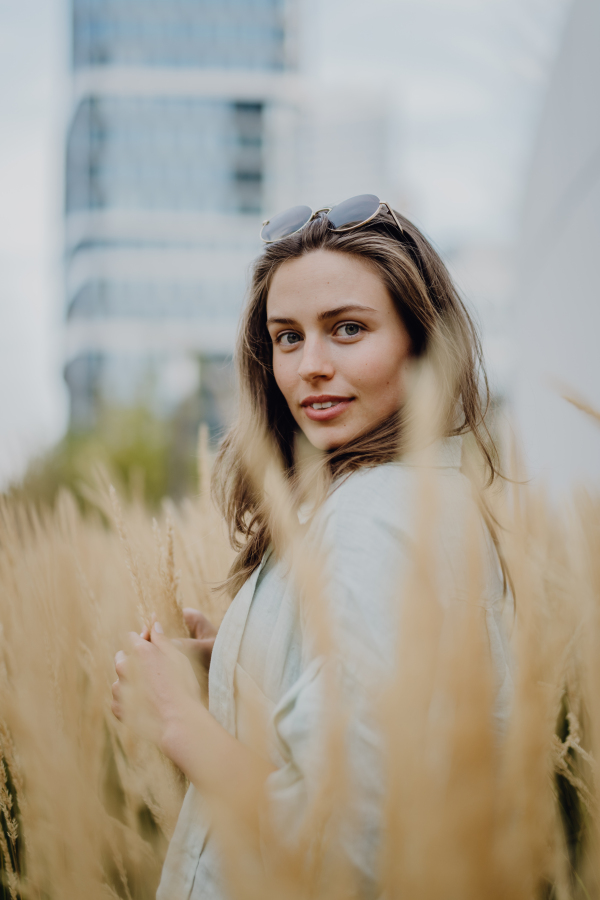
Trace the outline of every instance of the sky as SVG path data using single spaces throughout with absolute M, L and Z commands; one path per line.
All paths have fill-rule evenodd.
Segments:
M 371 86 L 387 98 L 391 115 L 390 165 L 397 185 L 397 201 L 443 249 L 477 242 L 513 244 L 518 236 L 520 204 L 547 82 L 570 0 L 368 0 L 302 0 L 299 52 L 302 68 L 318 83 Z M 0 6 L 0 431 L 0 486 L 23 471 L 29 457 L 61 436 L 67 424 L 67 400 L 61 366 L 62 276 L 61 261 L 64 134 L 69 111 L 68 0 L 5 0 Z

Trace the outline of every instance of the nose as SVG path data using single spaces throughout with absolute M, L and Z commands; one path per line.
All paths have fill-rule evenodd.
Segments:
M 306 335 L 302 352 L 302 356 L 298 370 L 299 377 L 304 381 L 309 382 L 313 382 L 320 379 L 324 379 L 328 380 L 334 377 L 334 366 L 326 342 L 319 337 L 311 337 Z

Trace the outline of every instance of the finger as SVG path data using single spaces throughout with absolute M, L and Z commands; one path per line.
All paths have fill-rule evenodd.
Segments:
M 183 607 L 182 611 L 185 621 L 195 621 L 201 614 L 197 609 L 189 607 Z
M 164 635 L 164 631 L 160 622 L 156 621 L 153 625 L 151 633 L 151 641 L 154 646 L 166 655 L 171 657 L 175 654 L 179 654 L 179 650 L 174 646 L 172 641 Z
M 125 668 L 127 659 L 127 655 L 120 649 L 115 656 L 115 670 L 119 676 L 119 677 L 123 677 L 125 674 Z
M 194 637 L 200 624 L 199 621 L 199 613 L 197 610 L 190 608 L 183 608 L 182 612 L 185 624 L 191 636 Z
M 142 647 L 147 646 L 148 640 L 143 638 L 141 635 L 136 632 L 129 632 L 128 637 L 133 648 L 138 648 Z
M 142 638 L 142 640 L 149 641 L 150 639 L 150 627 L 146 625 L 140 634 L 140 638 Z
M 190 647 L 208 647 L 213 648 L 215 641 L 215 637 L 211 636 L 212 637 L 198 638 L 185 638 L 179 639 L 181 643 L 185 646 Z
M 191 608 L 185 608 L 181 611 L 183 612 L 184 620 L 193 638 L 202 638 L 216 635 L 217 630 L 207 618 L 202 613 L 195 609 Z
M 111 710 L 117 719 L 121 720 L 122 715 L 120 683 L 118 679 L 111 686 L 112 697 L 111 706 Z
M 131 660 L 131 665 L 136 665 L 143 660 L 147 660 L 147 658 L 157 651 L 153 647 L 151 641 L 143 639 L 137 632 L 131 632 L 128 636 L 131 648 L 130 652 Z M 126 675 L 128 675 L 126 670 Z
M 200 660 L 203 665 L 208 668 L 210 664 L 215 638 L 196 639 L 190 638 L 181 640 L 183 651 L 192 659 Z

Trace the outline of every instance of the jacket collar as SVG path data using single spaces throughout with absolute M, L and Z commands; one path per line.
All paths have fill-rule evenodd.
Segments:
M 408 452 L 399 462 L 400 465 L 443 469 L 450 468 L 460 469 L 462 461 L 462 436 L 453 436 L 436 441 L 428 447 L 421 450 Z

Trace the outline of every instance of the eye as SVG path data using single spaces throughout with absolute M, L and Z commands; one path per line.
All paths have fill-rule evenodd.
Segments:
M 336 332 L 339 336 L 346 337 L 353 337 L 358 335 L 363 329 L 358 323 L 344 323 L 340 325 L 336 328 Z
M 290 332 L 284 332 L 277 336 L 276 341 L 279 344 L 285 347 L 294 345 L 302 340 L 302 337 L 298 333 L 289 331 Z

